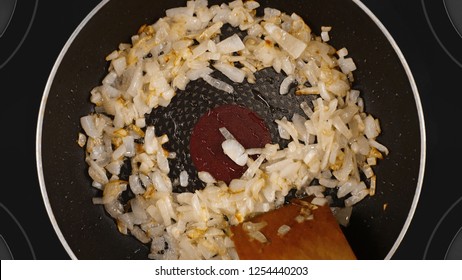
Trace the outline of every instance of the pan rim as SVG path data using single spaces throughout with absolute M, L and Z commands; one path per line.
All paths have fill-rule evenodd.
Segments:
M 76 260 L 78 259 L 66 240 L 58 224 L 53 212 L 46 188 L 42 165 L 42 151 L 41 147 L 42 139 L 42 128 L 45 112 L 46 105 L 50 90 L 59 67 L 67 51 L 72 44 L 74 40 L 80 32 L 93 16 L 106 4 L 111 0 L 102 0 L 98 5 L 93 8 L 90 12 L 75 29 L 63 47 L 56 60 L 51 71 L 46 84 L 40 105 L 38 119 L 36 137 L 36 152 L 38 176 L 41 192 L 47 213 L 54 229 L 59 239 L 70 258 Z
M 377 26 L 389 42 L 399 59 L 406 73 L 414 98 L 419 121 L 420 139 L 420 163 L 417 184 L 412 203 L 405 222 L 399 234 L 392 247 L 384 259 L 389 261 L 395 253 L 403 239 L 411 223 L 413 217 L 416 210 L 422 188 L 424 175 L 426 156 L 426 137 L 425 124 L 423 110 L 418 89 L 410 68 L 402 52 L 393 37 L 382 23 L 369 8 L 362 3 L 361 0 L 351 0 L 366 13 Z M 43 94 L 39 110 L 36 134 L 36 161 L 40 189 L 47 213 L 54 229 L 61 243 L 71 259 L 77 260 L 77 257 L 67 242 L 58 224 L 53 212 L 46 188 L 42 165 L 42 153 L 41 149 L 42 139 L 42 128 L 48 96 L 56 74 L 61 63 L 70 46 L 83 28 L 96 13 L 106 4 L 111 0 L 102 0 L 82 21 L 73 32 L 59 54 L 54 64 L 47 81 Z
M 394 244 L 385 258 L 385 260 L 391 259 L 402 241 L 410 225 L 416 209 L 422 188 L 424 176 L 426 156 L 426 134 L 424 117 L 422 104 L 421 103 L 419 92 L 409 65 L 397 43 L 383 24 L 375 15 L 372 11 L 359 0 L 353 0 L 353 2 L 359 6 L 376 24 L 392 46 L 402 64 L 408 78 L 413 93 L 419 120 L 421 142 L 419 176 L 418 174 L 417 185 L 412 204 L 404 225 Z

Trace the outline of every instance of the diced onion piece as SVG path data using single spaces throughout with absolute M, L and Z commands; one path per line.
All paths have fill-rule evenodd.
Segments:
M 181 171 L 180 174 L 180 186 L 185 187 L 188 185 L 189 176 L 187 172 L 185 171 Z
M 272 23 L 265 23 L 264 28 L 275 41 L 296 60 L 303 52 L 306 49 L 307 45 L 306 43 L 298 39 L 289 33 L 285 31 L 276 25 Z
M 224 91 L 228 93 L 232 93 L 234 92 L 234 88 L 230 85 L 220 80 L 214 78 L 209 75 L 203 75 L 202 77 L 204 81 L 205 81 L 212 86 L 220 90 Z
M 376 175 L 373 175 L 370 179 L 369 196 L 374 196 L 376 192 Z
M 248 221 L 249 222 L 244 222 L 242 225 L 243 230 L 248 232 L 259 231 L 268 225 L 268 223 L 264 221 L 256 223 Z
M 227 63 L 222 62 L 218 62 L 214 64 L 214 67 L 222 73 L 232 81 L 238 83 L 242 83 L 245 77 L 245 72 L 242 70 L 234 66 Z
M 83 148 L 85 146 L 87 138 L 85 134 L 81 133 L 79 133 L 78 136 L 78 138 L 77 142 L 79 146 Z
M 349 223 L 353 208 L 351 206 L 347 207 L 339 208 L 341 207 L 335 207 L 331 208 L 333 214 L 339 224 L 346 227 Z
M 291 229 L 291 227 L 287 225 L 283 224 L 285 225 L 280 226 L 277 231 L 277 235 L 282 237 L 283 236 L 287 234 Z
M 284 79 L 281 84 L 280 87 L 279 93 L 282 95 L 288 94 L 290 87 L 295 80 L 295 77 L 291 75 L 290 75 L 285 78 Z
M 226 127 L 223 127 L 219 128 L 219 130 L 220 132 L 226 140 L 235 140 L 235 138 L 231 133 Z
M 359 192 L 358 194 L 354 195 L 351 196 L 346 199 L 345 200 L 345 206 L 347 207 L 352 206 L 359 202 L 360 201 L 369 194 L 369 190 L 366 189 Z
M 186 77 L 191 81 L 193 81 L 203 77 L 203 76 L 211 74 L 213 71 L 212 69 L 208 67 L 203 67 L 205 68 L 197 69 L 191 69 L 186 73 Z
M 339 66 L 341 69 L 343 73 L 347 74 L 357 69 L 355 63 L 354 63 L 352 58 L 340 58 L 338 61 Z
M 82 127 L 87 135 L 93 138 L 98 138 L 102 136 L 103 130 L 106 126 L 106 122 L 101 116 L 97 115 L 89 115 L 80 118 L 80 122 Z
M 232 160 L 237 164 L 241 166 L 244 166 L 247 162 L 248 156 L 244 147 L 237 141 L 233 139 L 226 139 L 222 144 L 223 152 Z
M 248 232 L 248 234 L 250 238 L 255 240 L 261 243 L 267 243 L 268 241 L 266 237 L 262 232 L 258 231 L 254 231 L 252 232 Z
M 216 181 L 213 176 L 209 173 L 205 171 L 201 171 L 197 173 L 199 174 L 198 175 L 199 179 L 207 184 L 212 184 L 216 182 Z
M 223 40 L 216 44 L 216 47 L 218 52 L 223 54 L 227 54 L 240 51 L 241 50 L 245 49 L 245 45 L 237 34 L 235 34 Z
M 322 206 L 326 205 L 328 203 L 326 198 L 316 197 L 310 202 L 315 205 Z

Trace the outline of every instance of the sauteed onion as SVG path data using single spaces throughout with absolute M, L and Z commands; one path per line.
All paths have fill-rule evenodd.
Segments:
M 108 72 L 101 84 L 92 89 L 90 99 L 95 105 L 95 112 L 81 118 L 82 131 L 77 142 L 85 149 L 89 175 L 93 181 L 92 186 L 102 191 L 102 196 L 94 198 L 93 203 L 103 205 L 109 215 L 114 218 L 121 233 L 134 235 L 140 242 L 150 245 L 150 259 L 239 259 L 229 235 L 229 226 L 244 222 L 246 218 L 256 213 L 269 211 L 282 205 L 289 191 L 295 189 L 300 193 L 316 196 L 319 204 L 331 203 L 332 197 L 325 195 L 327 189 L 333 190 L 348 209 L 369 195 L 376 194 L 376 176 L 372 168 L 389 152 L 377 139 L 381 132 L 379 121 L 366 111 L 359 91 L 351 88 L 356 67 L 346 48 L 336 49 L 328 43 L 333 27 L 323 27 L 318 37 L 297 13 L 288 14 L 272 8 L 264 8 L 262 17 L 257 15 L 258 2 L 237 0 L 226 4 L 209 6 L 206 0 L 191 0 L 183 7 L 166 10 L 166 16 L 149 25 L 143 25 L 129 43 L 122 43 L 106 57 L 109 64 Z M 228 94 L 234 92 L 233 83 L 256 83 L 255 72 L 270 67 L 285 77 L 279 89 L 282 98 L 288 93 L 291 85 L 296 84 L 295 94 L 316 96 L 313 102 L 298 103 L 305 115 L 293 114 L 275 121 L 281 138 L 290 141 L 286 147 L 268 143 L 264 148 L 244 149 L 231 135 L 224 133 L 223 144 L 224 152 L 241 165 L 247 165 L 247 171 L 228 185 L 205 172 L 198 172 L 205 188 L 194 192 L 173 193 L 173 180 L 179 179 L 182 187 L 187 186 L 188 174 L 183 172 L 180 178 L 170 178 L 169 159 L 175 157 L 175 151 L 168 151 L 162 146 L 169 141 L 169 135 L 157 135 L 155 127 L 146 125 L 145 116 L 159 107 L 167 107 L 173 98 L 185 89 L 189 82 L 202 79 L 217 89 L 217 94 Z M 226 24 L 247 33 L 242 39 L 236 34 L 223 39 L 220 32 Z M 130 161 L 131 171 L 128 182 L 120 179 L 120 169 L 126 161 Z M 135 196 L 126 203 L 120 197 L 125 192 L 130 192 Z M 214 71 L 220 71 L 229 81 L 214 78 Z M 281 229 L 282 235 L 289 229 Z

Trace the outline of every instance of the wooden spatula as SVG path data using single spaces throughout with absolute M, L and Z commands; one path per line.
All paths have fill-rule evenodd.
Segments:
M 231 227 L 232 236 L 239 258 L 243 260 L 307 259 L 316 260 L 322 260 L 326 259 L 339 260 L 356 259 L 356 257 L 336 220 L 328 206 L 317 206 L 311 203 L 313 197 L 302 199 L 294 199 L 290 203 L 272 211 L 258 215 L 238 225 Z

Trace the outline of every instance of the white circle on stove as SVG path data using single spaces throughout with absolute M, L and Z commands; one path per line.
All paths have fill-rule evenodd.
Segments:
M 20 48 L 27 36 L 29 32 L 34 21 L 37 10 L 39 0 L 31 1 L 25 1 L 19 2 L 19 4 L 17 0 L 0 0 L 0 46 L 6 46 L 11 47 L 4 55 L 0 60 L 0 71 L 11 60 Z M 19 36 L 20 40 L 11 40 L 11 38 L 4 38 L 8 37 L 7 32 L 18 32 L 15 28 L 15 20 L 18 20 L 18 17 L 25 16 L 21 13 L 25 11 L 20 7 L 32 7 L 32 11 L 30 17 L 20 19 L 28 23 L 27 24 L 26 29 L 19 31 L 23 36 Z
M 2 0 L 2 2 L 0 2 L 0 39 L 4 33 L 7 29 L 8 27 L 15 10 L 17 0 Z
M 1 234 L 0 235 L 0 260 L 12 260 L 13 258 L 13 256 L 10 249 L 8 245 Z
M 445 259 L 450 260 L 462 260 L 462 227 L 461 227 L 455 236 L 450 245 L 446 253 Z
M 448 47 L 442 40 L 447 41 L 447 37 L 443 34 L 437 34 L 435 28 L 431 22 L 429 12 L 435 12 L 431 9 L 427 9 L 426 1 L 433 5 L 436 3 L 437 7 L 439 7 L 444 11 L 451 11 L 451 16 L 446 12 L 446 15 L 442 15 L 447 22 L 448 20 L 447 24 L 454 26 L 454 32 L 460 35 L 454 24 L 455 21 L 451 20 L 451 18 L 459 18 L 461 11 L 453 10 L 461 4 L 456 2 L 454 6 L 454 1 L 446 0 L 442 0 L 441 2 L 437 2 L 434 0 L 421 0 L 421 4 L 423 9 L 424 15 L 429 27 L 435 38 L 440 46 L 453 61 L 460 67 L 462 67 L 462 60 L 458 58 L 459 52 L 455 53 L 451 53 L 451 51 Z M 461 39 L 456 36 L 452 36 L 450 40 Z M 445 8 L 448 6 L 445 2 L 450 3 L 450 8 Z M 438 8 L 437 13 L 441 12 Z M 461 21 L 457 20 L 457 24 Z M 430 6 L 433 8 L 436 6 Z M 455 1 L 461 1 L 457 0 Z
M 444 0 L 443 2 L 448 16 L 452 24 L 456 30 L 458 34 L 462 37 L 462 1 L 460 0 Z

